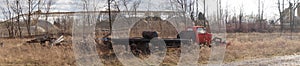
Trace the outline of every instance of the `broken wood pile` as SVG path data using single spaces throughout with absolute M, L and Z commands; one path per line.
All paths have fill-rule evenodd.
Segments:
M 30 44 L 33 43 L 38 43 L 45 46 L 46 44 L 47 46 L 46 42 L 50 42 L 48 44 L 51 46 L 59 44 L 63 42 L 64 38 L 64 36 L 59 36 L 61 37 L 57 38 L 50 37 L 46 35 L 42 37 L 38 37 L 29 41 L 25 42 Z

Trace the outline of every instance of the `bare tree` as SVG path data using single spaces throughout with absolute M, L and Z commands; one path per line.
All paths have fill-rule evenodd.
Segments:
M 223 12 L 225 12 L 224 15 L 225 23 L 228 24 L 229 11 L 228 10 L 228 3 L 226 3 L 226 7 Z
M 141 2 L 140 0 L 136 1 L 134 1 L 132 6 L 132 10 L 135 12 L 135 16 L 137 13 L 136 13 L 138 6 L 139 8 L 139 6 Z
M 278 10 L 280 17 L 279 15 L 280 25 L 280 31 L 282 34 L 283 30 L 283 13 L 282 15 L 284 8 L 284 0 L 276 0 L 278 1 L 277 5 L 278 3 Z M 281 1 L 282 1 L 282 2 L 281 3 Z
M 82 4 L 82 6 L 83 10 L 88 11 L 89 9 L 88 8 L 88 4 L 89 4 L 88 0 L 81 0 Z
M 180 8 L 179 10 L 184 12 L 188 14 L 190 18 L 194 23 L 195 25 L 199 25 L 200 24 L 199 22 L 203 23 L 204 25 L 206 22 L 206 20 L 202 21 L 204 20 L 199 20 L 194 18 L 197 17 L 199 17 L 197 18 L 204 16 L 205 16 L 205 7 L 203 12 L 199 12 L 198 8 L 199 6 L 199 0 L 170 0 L 171 3 L 175 3 L 176 4 L 171 6 L 173 7 L 174 6 Z M 204 6 L 205 4 L 205 0 L 204 1 Z M 196 9 L 198 10 L 195 10 Z
M 81 7 L 83 11 L 88 11 L 86 12 L 93 11 L 97 11 L 101 8 L 103 8 L 101 6 L 97 5 L 99 3 L 97 1 L 99 0 L 80 0 L 79 7 Z M 90 14 L 85 14 L 83 17 L 87 19 L 87 23 L 81 23 L 84 24 L 88 24 L 88 26 L 91 26 L 92 24 L 92 20 L 91 22 L 89 18 L 92 17 Z M 83 28 L 84 29 L 86 28 L 86 25 L 84 25 Z M 111 0 L 107 0 L 109 1 L 110 4 L 111 2 Z M 86 30 L 84 30 L 82 30 L 84 31 Z
M 14 3 L 14 5 L 13 3 L 11 7 L 10 7 L 12 10 L 17 16 L 16 20 L 17 24 L 18 31 L 15 32 L 19 32 L 19 36 L 21 39 L 22 35 L 22 32 L 20 24 L 20 18 L 21 12 L 20 1 L 19 0 L 15 0 Z
M 120 6 L 119 2 L 121 1 L 117 0 L 111 0 L 111 3 L 109 4 L 113 5 L 110 7 L 118 10 L 116 11 L 120 11 L 120 7 L 119 4 Z
M 120 11 L 120 7 L 126 8 L 123 10 L 126 11 L 133 11 L 134 13 L 127 12 L 128 15 L 136 14 L 134 15 L 138 14 L 136 12 L 140 5 L 142 1 L 140 0 L 110 0 L 110 5 L 114 6 L 112 7 L 118 10 L 116 11 Z
M 48 21 L 49 13 L 52 8 L 52 5 L 55 4 L 55 1 L 51 0 L 44 0 L 44 5 L 46 13 L 45 16 L 45 20 Z M 49 30 L 48 25 L 46 28 L 46 34 L 48 34 Z
M 291 0 L 289 1 L 290 13 L 290 17 L 289 21 L 290 19 L 290 24 L 291 32 L 294 32 L 295 24 L 295 17 L 294 14 L 295 16 L 295 11 L 299 6 L 300 8 L 299 2 L 298 4 L 299 0 L 293 0 L 293 3 Z
M 49 14 L 48 16 L 48 14 L 52 8 L 52 6 L 56 3 L 52 0 L 44 0 L 44 2 L 46 14 L 45 16 L 46 16 L 45 20 L 47 21 L 48 19 Z
M 242 26 L 243 14 L 243 6 L 240 7 L 239 22 L 239 27 L 238 31 L 242 31 Z
M 141 4 L 141 0 L 118 0 L 121 4 L 114 4 L 119 6 L 117 7 L 124 7 L 125 9 L 125 11 L 134 11 L 136 14 L 137 9 L 140 5 Z M 113 0 L 116 1 L 117 1 L 117 0 Z M 128 14 L 130 14 L 129 12 Z
M 176 1 L 180 6 L 181 9 L 185 12 L 189 14 L 191 19 L 194 21 L 196 21 L 195 18 L 194 13 L 195 15 L 195 9 L 194 11 L 195 7 L 192 7 L 197 4 L 193 3 L 197 1 L 193 0 L 176 0 Z M 204 14 L 205 16 L 205 11 Z M 198 14 L 198 13 L 197 12 L 197 14 Z
M 5 7 L 0 8 L 3 10 L 2 13 L 5 17 L 7 20 L 5 24 L 6 28 L 8 31 L 9 37 L 15 37 L 14 34 L 14 26 L 13 21 L 15 20 L 12 19 L 13 15 L 11 7 L 10 2 L 11 1 L 7 0 L 5 2 L 5 4 L 6 2 Z
M 31 36 L 32 36 L 31 31 L 31 27 L 30 29 L 31 23 L 31 18 L 32 20 L 31 16 L 32 18 L 32 14 L 34 11 L 33 10 L 39 5 L 37 1 L 38 0 L 28 0 L 27 2 L 28 8 L 28 12 L 26 26 L 28 35 Z
M 264 29 L 263 25 L 262 21 L 263 23 L 264 16 L 263 18 L 264 14 L 264 2 L 263 2 L 260 0 L 258 0 L 258 5 L 259 3 L 258 8 L 258 14 L 257 18 L 258 16 L 257 20 L 259 23 L 260 24 L 259 27 L 260 30 L 258 31 L 262 31 L 262 29 Z
M 239 28 L 238 27 L 237 24 L 237 20 L 238 18 L 236 13 L 236 9 L 235 8 L 233 12 L 234 12 L 233 18 L 232 16 L 232 20 L 235 25 L 235 29 Z
M 128 0 L 121 0 L 122 4 L 125 8 L 126 11 L 129 11 L 128 5 L 130 1 Z

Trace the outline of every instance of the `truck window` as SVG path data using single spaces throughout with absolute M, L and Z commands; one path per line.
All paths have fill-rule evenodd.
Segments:
M 197 28 L 197 33 L 203 34 L 207 32 L 206 31 L 204 28 Z
M 193 28 L 188 28 L 187 31 L 193 31 Z

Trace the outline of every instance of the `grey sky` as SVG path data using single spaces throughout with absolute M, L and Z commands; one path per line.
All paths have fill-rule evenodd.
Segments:
M 222 4 L 222 8 L 224 9 L 228 9 L 230 14 L 233 15 L 234 13 L 239 14 L 239 12 L 240 8 L 242 8 L 245 14 L 248 15 L 253 14 L 257 14 L 258 12 L 257 7 L 258 9 L 258 0 L 221 0 Z M 55 8 L 51 11 L 59 11 L 63 12 L 68 11 L 80 11 L 80 7 L 78 7 L 79 0 L 57 0 L 56 4 L 52 7 Z M 261 0 L 264 4 L 264 8 L 263 8 L 265 11 L 265 18 L 270 19 L 274 19 L 278 18 L 277 1 L 278 0 Z M 161 8 L 167 10 L 172 8 L 168 8 L 165 6 L 169 4 L 165 4 L 165 3 L 170 0 L 142 0 L 142 4 L 145 4 L 140 6 L 141 9 L 147 9 L 156 11 L 155 9 Z M 107 0 L 90 0 L 92 1 L 96 1 L 92 3 L 98 4 L 104 11 L 104 9 Z M 2 6 L 6 4 L 3 4 L 5 0 L 1 0 L 1 6 Z M 3 14 L 0 15 L 0 20 L 3 20 Z M 152 1 L 150 4 L 149 1 Z M 12 0 L 11 0 L 9 1 L 14 1 Z M 209 0 L 208 0 L 206 1 L 211 1 Z M 286 4 L 287 6 L 287 1 Z M 158 8 L 153 8 L 156 7 Z M 2 11 L 1 9 L 0 12 Z M 202 9 L 201 7 L 200 9 Z
M 246 15 L 254 14 L 258 14 L 258 0 L 221 0 L 222 2 L 222 8 L 228 9 L 230 13 L 231 14 L 233 15 L 234 13 L 239 14 L 240 9 L 242 6 L 242 9 Z M 262 4 L 263 2 L 264 4 L 264 8 L 263 8 L 265 12 L 264 13 L 264 17 L 268 19 L 275 19 L 279 18 L 279 15 L 277 3 L 278 3 L 277 0 L 260 0 Z M 288 6 L 288 2 L 287 1 L 289 0 L 284 0 L 286 1 L 285 4 L 285 8 L 289 7 Z

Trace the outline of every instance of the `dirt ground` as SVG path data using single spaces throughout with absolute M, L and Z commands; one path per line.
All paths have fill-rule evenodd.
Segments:
M 226 54 L 224 59 L 224 63 L 229 63 L 241 61 L 245 60 L 249 60 L 263 58 L 269 58 L 277 56 L 281 56 L 299 54 L 300 50 L 300 33 L 294 33 L 293 36 L 289 33 L 283 34 L 281 37 L 279 33 L 229 33 L 226 39 L 232 43 L 227 49 Z M 20 66 L 18 65 L 24 66 L 29 65 L 29 66 L 33 65 L 42 66 L 70 66 L 68 65 L 74 66 L 76 62 L 71 45 L 57 46 L 51 48 L 49 47 L 44 47 L 38 44 L 23 44 L 27 41 L 34 38 L 14 39 L 0 38 L 0 42 L 4 43 L 3 47 L 0 47 L 0 65 L 3 66 L 11 65 L 16 66 Z M 118 66 L 122 65 L 118 60 L 114 54 L 108 51 L 105 51 L 106 47 L 99 45 L 98 46 L 99 57 L 104 61 L 102 61 L 105 65 L 112 66 Z M 167 54 L 161 66 L 172 66 L 177 64 L 179 60 L 180 54 L 180 48 L 171 48 L 173 49 L 168 49 Z M 206 47 L 201 49 L 200 55 L 199 64 L 207 64 L 210 54 L 210 48 Z M 66 41 L 70 42 L 72 38 L 67 38 L 70 39 Z
M 256 59 L 246 60 L 234 62 L 229 63 L 222 65 L 225 66 L 299 66 L 300 64 L 299 62 L 300 56 L 299 54 L 294 54 L 294 55 L 278 56 L 273 57 L 269 58 L 262 58 Z

